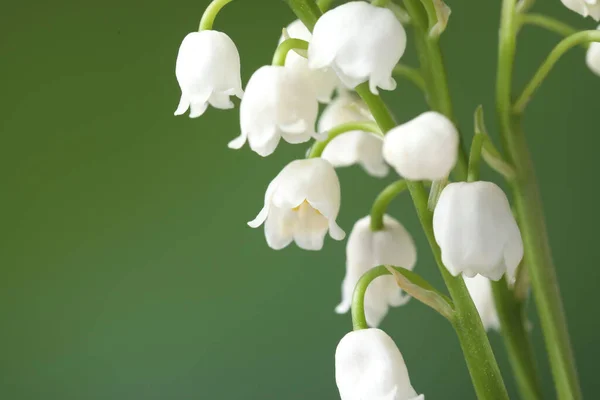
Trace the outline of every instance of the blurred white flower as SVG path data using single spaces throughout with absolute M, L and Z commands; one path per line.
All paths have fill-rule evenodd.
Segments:
M 523 244 L 520 232 L 511 210 L 507 197 L 495 183 L 479 181 L 470 183 L 462 182 L 449 184 L 443 189 L 434 212 L 433 223 L 435 238 L 441 249 L 443 263 L 452 275 L 456 276 L 462 273 L 469 278 L 479 274 L 493 280 L 499 280 L 506 272 L 509 282 L 514 278 L 516 269 L 523 257 Z
M 464 277 L 464 280 L 473 301 L 479 314 L 485 329 L 488 330 L 492 329 L 499 331 L 500 329 L 500 323 L 493 296 L 491 284 L 489 279 L 480 275 L 476 275 L 475 277 Z
M 370 132 L 360 131 L 350 131 L 335 137 L 325 148 L 321 157 L 331 162 L 334 167 L 344 167 L 359 163 L 370 175 L 377 177 L 385 177 L 390 169 L 383 159 L 382 149 L 383 143 L 382 138 Z M 318 123 L 318 132 L 325 133 L 334 127 L 347 123 L 374 120 L 367 107 L 362 101 L 349 94 L 342 94 L 332 101 L 323 112 Z
M 328 104 L 331 100 L 333 92 L 340 83 L 334 71 L 329 68 L 314 70 L 309 69 L 307 59 L 298 54 L 294 51 L 289 51 L 286 57 L 285 63 L 285 67 L 289 68 L 298 73 L 305 75 L 307 79 L 311 84 L 319 102 Z M 299 39 L 310 42 L 312 36 L 310 32 L 300 20 L 296 20 L 287 26 L 286 30 L 290 38 Z M 279 43 L 281 43 L 285 38 L 281 37 Z
M 345 335 L 337 346 L 335 357 L 335 367 L 336 383 L 342 400 L 424 400 L 424 395 L 418 395 L 411 385 L 407 368 L 401 353 L 392 339 L 384 331 L 372 328 L 353 331 Z
M 331 66 L 344 84 L 349 88 L 353 88 L 362 83 L 368 81 L 371 92 L 377 95 L 378 87 L 387 90 L 394 90 L 397 84 L 392 77 L 392 71 L 405 51 L 406 43 L 406 34 L 404 29 L 393 13 L 387 8 L 377 7 L 362 1 L 353 1 L 339 6 L 325 13 L 317 22 L 314 28 L 308 51 L 308 61 L 310 69 L 319 69 Z
M 176 63 L 176 76 L 183 95 L 174 115 L 182 115 L 190 108 L 190 118 L 199 117 L 204 113 L 209 104 L 216 108 L 227 109 L 234 107 L 229 97 L 234 95 L 241 99 L 243 95 L 240 72 L 240 58 L 234 42 L 224 33 L 212 30 L 189 33 L 181 43 Z
M 595 21 L 600 21 L 600 0 L 561 0 L 564 5 L 568 8 L 575 12 L 580 14 L 585 17 L 591 16 Z
M 308 250 L 321 250 L 327 230 L 334 240 L 344 240 L 345 232 L 337 225 L 336 220 L 340 207 L 340 184 L 334 169 L 329 162 L 320 158 L 312 158 L 292 161 L 277 175 L 269 185 L 265 195 L 264 206 L 255 219 L 247 224 L 255 228 L 265 223 L 265 234 L 268 245 L 272 248 L 277 250 L 286 247 L 293 241 L 301 248 Z
M 349 236 L 346 248 L 346 275 L 342 283 L 342 301 L 336 308 L 336 313 L 347 313 L 351 306 L 353 292 L 357 282 L 363 274 L 372 268 L 381 265 L 389 265 L 398 266 L 412 270 L 417 260 L 416 246 L 410 234 L 398 221 L 385 214 L 383 230 L 372 231 L 370 227 L 371 219 L 369 215 L 356 222 Z M 397 284 L 393 276 L 387 275 L 376 278 L 369 286 L 365 294 L 364 308 L 367 321 L 370 327 L 377 327 L 386 315 L 390 306 L 396 307 L 405 304 L 410 299 L 409 295 L 404 294 Z
M 586 61 L 587 65 L 596 75 L 600 76 L 600 43 L 596 42 L 592 42 L 587 51 L 586 57 Z M 600 30 L 600 25 L 597 29 Z
M 240 112 L 241 135 L 229 143 L 229 148 L 240 149 L 248 139 L 251 149 L 263 157 L 273 153 L 281 138 L 290 143 L 303 143 L 317 136 L 315 132 L 315 125 L 318 113 L 318 103 L 310 86 L 303 75 L 296 74 L 284 67 L 278 66 L 263 66 L 254 73 L 247 84 L 246 93 L 241 103 Z
M 437 112 L 429 111 L 389 131 L 385 136 L 383 148 L 383 155 L 385 160 L 397 170 L 398 174 L 410 180 L 440 180 L 448 177 L 457 160 L 459 141 L 459 134 L 452 122 L 445 116 Z

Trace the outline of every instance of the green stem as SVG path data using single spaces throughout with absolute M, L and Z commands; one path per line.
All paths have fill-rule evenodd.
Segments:
M 384 226 L 383 217 L 388 207 L 392 200 L 407 188 L 407 182 L 401 179 L 387 186 L 377 197 L 372 207 L 370 216 L 371 216 L 370 222 L 371 230 L 376 231 L 382 230 Z
M 531 97 L 536 90 L 547 76 L 559 59 L 569 50 L 574 47 L 584 43 L 596 42 L 600 42 L 600 31 L 596 30 L 589 30 L 573 34 L 562 40 L 550 53 L 523 91 L 514 105 L 513 112 L 519 114 L 523 112 Z
M 313 145 L 307 157 L 308 158 L 316 158 L 321 156 L 326 146 L 336 137 L 344 133 L 352 131 L 361 131 L 373 133 L 382 136 L 381 131 L 376 123 L 371 121 L 367 121 L 363 122 L 352 122 L 343 124 L 336 126 L 328 131 L 328 135 L 326 139 L 321 141 L 316 141 Z
M 288 5 L 295 15 L 301 20 L 311 33 L 318 19 L 322 14 L 320 6 L 329 6 L 331 2 L 330 0 L 320 0 L 318 6 L 316 0 L 284 0 Z
M 517 31 L 515 7 L 515 0 L 503 0 L 500 35 L 496 93 L 496 103 L 500 126 L 500 131 L 510 162 L 515 169 L 515 179 L 511 182 L 515 203 L 515 208 L 523 239 L 526 263 L 529 273 L 539 316 L 558 397 L 562 400 L 579 400 L 582 396 L 571 346 L 559 288 L 552 257 L 543 214 L 541 198 L 527 144 L 520 126 L 520 119 L 512 113 L 511 98 L 512 71 L 516 47 L 516 35 Z
M 219 12 L 225 5 L 229 3 L 234 0 L 213 0 L 208 6 L 205 10 L 200 22 L 199 27 L 199 31 L 207 30 L 211 30 L 213 26 L 215 18 Z
M 318 7 L 322 12 L 326 12 L 331 6 L 331 4 L 335 1 L 333 0 L 317 0 L 316 2 L 318 6 Z
M 480 167 L 480 163 L 483 144 L 486 138 L 485 135 L 476 133 L 473 138 L 470 151 L 467 182 L 473 182 L 479 180 Z
M 373 6 L 380 7 L 386 7 L 390 0 L 372 0 L 371 3 Z
M 457 125 L 453 112 L 453 108 L 448 86 L 446 72 L 442 55 L 438 39 L 429 37 L 428 30 L 429 23 L 428 19 L 428 15 L 419 0 L 405 0 L 404 3 L 407 10 L 412 19 L 415 33 L 415 41 L 420 61 L 422 75 L 425 79 L 426 97 L 428 103 L 431 109 L 445 115 Z M 461 139 L 461 144 L 457 163 L 455 170 L 456 180 L 462 180 L 466 179 L 468 167 L 468 161 Z
M 288 52 L 295 49 L 302 50 L 307 50 L 309 45 L 306 41 L 299 39 L 293 38 L 288 39 L 280 43 L 275 52 L 273 57 L 272 64 L 274 66 L 284 66 L 285 62 Z
M 526 317 L 524 311 L 524 304 L 516 300 L 514 293 L 509 288 L 504 277 L 499 282 L 492 282 L 494 301 L 501 325 L 501 331 L 510 361 L 522 399 L 534 400 L 542 399 L 542 392 L 535 362 L 535 358 L 530 338 L 526 329 Z
M 562 36 L 568 36 L 578 32 L 578 30 L 563 22 L 557 19 L 541 14 L 520 14 L 518 17 L 518 25 L 532 25 L 540 27 L 556 33 Z
M 409 80 L 416 86 L 423 91 L 426 91 L 426 86 L 425 81 L 421 73 L 418 69 L 399 64 L 394 68 L 393 73 L 394 75 L 401 76 Z

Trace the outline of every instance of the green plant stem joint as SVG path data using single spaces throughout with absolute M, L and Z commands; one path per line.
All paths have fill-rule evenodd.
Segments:
M 405 190 L 407 189 L 407 182 L 404 180 L 399 180 L 387 186 L 377 197 L 372 207 L 371 212 L 370 226 L 372 231 L 378 231 L 384 229 L 384 224 L 383 217 L 388 207 L 392 200 Z
M 227 4 L 234 0 L 213 0 L 208 6 L 205 10 L 200 22 L 199 27 L 199 31 L 207 30 L 211 30 L 213 26 L 215 18 L 222 8 Z

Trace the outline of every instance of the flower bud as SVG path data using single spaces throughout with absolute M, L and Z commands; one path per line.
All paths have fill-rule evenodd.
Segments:
M 180 47 L 176 63 L 176 76 L 182 92 L 181 100 L 174 115 L 182 115 L 190 108 L 190 118 L 200 117 L 205 111 L 209 104 L 216 108 L 223 109 L 229 109 L 234 106 L 229 97 L 234 95 L 241 99 L 243 94 L 240 73 L 240 58 L 234 42 L 224 33 L 212 30 L 189 33 L 184 39 Z
M 265 195 L 264 206 L 255 219 L 247 224 L 255 229 L 265 222 L 265 234 L 268 245 L 276 251 L 287 246 L 293 241 L 301 248 L 307 250 L 320 250 L 323 245 L 325 234 L 329 231 L 330 236 L 336 240 L 344 240 L 345 232 L 337 225 L 336 220 L 340 207 L 340 186 L 338 178 L 334 169 L 329 162 L 320 158 L 293 160 L 277 175 L 269 185 Z
M 464 278 L 465 283 L 478 312 L 482 322 L 486 331 L 491 329 L 500 331 L 500 323 L 494 300 L 491 284 L 490 280 L 480 275 L 471 278 L 467 277 Z
M 561 0 L 564 5 L 568 8 L 575 12 L 580 14 L 585 17 L 591 16 L 595 21 L 600 21 L 600 0 Z
M 402 355 L 392 339 L 383 331 L 371 328 L 354 331 L 345 335 L 337 346 L 335 357 L 335 367 L 336 383 L 342 400 L 424 400 L 424 395 L 418 395 L 411 385 L 407 368 Z
M 308 64 L 308 60 L 292 50 L 288 52 L 285 62 L 285 67 L 293 70 L 297 73 L 305 75 L 308 81 L 312 86 L 318 101 L 322 103 L 330 103 L 333 92 L 340 83 L 334 71 L 329 68 L 314 70 L 309 69 Z M 287 26 L 286 30 L 290 38 L 299 39 L 310 42 L 312 35 L 300 20 L 296 20 Z M 280 43 L 286 38 L 281 36 Z
M 412 271 L 417 259 L 416 247 L 410 234 L 398 221 L 385 214 L 383 230 L 372 231 L 370 227 L 371 217 L 367 216 L 356 222 L 349 236 L 346 249 L 346 275 L 342 283 L 342 301 L 336 308 L 336 313 L 345 313 L 349 311 L 355 286 L 363 274 L 372 268 L 384 264 L 403 267 Z M 405 304 L 410 298 L 398 286 L 393 276 L 387 275 L 377 278 L 369 284 L 365 294 L 364 306 L 366 319 L 370 327 L 377 327 L 385 316 L 390 306 L 396 307 Z
M 359 163 L 370 175 L 377 177 L 385 177 L 390 169 L 383 159 L 382 149 L 383 143 L 382 138 L 370 132 L 360 131 L 350 131 L 336 137 L 328 143 L 321 157 L 329 161 L 335 167 L 344 167 Z M 339 96 L 326 107 L 319 120 L 318 127 L 319 132 L 324 133 L 341 124 L 371 120 L 373 118 L 366 105 L 360 100 L 349 94 L 344 94 Z
M 240 112 L 241 135 L 229 143 L 229 148 L 240 149 L 247 140 L 252 150 L 264 157 L 273 153 L 281 138 L 290 143 L 303 143 L 317 136 L 314 130 L 318 112 L 318 103 L 310 86 L 303 75 L 296 74 L 287 68 L 279 66 L 263 66 L 254 73 L 247 84 L 246 93 L 241 103 Z
M 433 225 L 435 238 L 441 249 L 443 263 L 452 275 L 456 276 L 462 273 L 469 278 L 479 274 L 493 280 L 498 280 L 506 273 L 509 281 L 513 279 L 516 270 L 523 257 L 523 245 L 520 232 L 511 210 L 507 197 L 495 183 L 479 181 L 470 183 L 462 182 L 449 184 L 443 189 L 434 212 Z
M 404 29 L 393 13 L 387 8 L 377 7 L 363 1 L 353 1 L 339 6 L 325 13 L 316 23 L 308 51 L 308 60 L 310 69 L 318 69 L 331 66 L 344 84 L 349 88 L 353 88 L 362 83 L 368 81 L 371 93 L 378 94 L 377 87 L 387 90 L 394 90 L 397 84 L 392 77 L 393 70 L 403 54 L 406 46 L 406 34 Z
M 596 75 L 600 76 L 600 43 L 596 42 L 592 42 L 587 51 L 586 57 L 586 61 L 587 65 Z M 597 29 L 600 30 L 600 25 Z
M 383 153 L 384 159 L 395 168 L 398 174 L 410 180 L 440 180 L 448 177 L 457 160 L 459 141 L 459 135 L 453 123 L 446 117 L 438 112 L 426 112 L 411 120 L 389 131 L 384 138 Z

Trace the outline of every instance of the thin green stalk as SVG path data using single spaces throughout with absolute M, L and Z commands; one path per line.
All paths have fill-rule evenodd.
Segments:
M 362 122 L 352 122 L 339 125 L 329 130 L 327 138 L 321 141 L 316 141 L 313 145 L 307 157 L 308 158 L 316 158 L 321 156 L 326 146 L 336 137 L 344 133 L 357 130 L 359 131 L 370 132 L 381 136 L 382 134 L 377 124 L 371 121 L 366 121 Z
M 480 163 L 483 144 L 486 138 L 485 135 L 476 133 L 473 138 L 470 151 L 467 182 L 473 182 L 479 180 L 480 167 Z
M 219 12 L 225 5 L 229 3 L 234 0 L 213 0 L 208 6 L 205 10 L 200 22 L 199 27 L 199 31 L 207 30 L 211 30 L 213 26 L 215 18 Z
M 401 76 L 409 80 L 416 86 L 423 91 L 426 91 L 426 86 L 425 81 L 421 73 L 418 69 L 411 67 L 405 65 L 399 64 L 394 68 L 393 73 L 394 75 Z
M 526 329 L 526 317 L 524 311 L 524 304 L 516 299 L 514 293 L 509 288 L 504 277 L 499 282 L 492 282 L 494 301 L 501 325 L 501 331 L 510 361 L 522 399 L 533 400 L 542 399 L 542 392 L 537 370 L 535 363 L 535 358 L 530 338 Z
M 449 91 L 444 63 L 438 39 L 429 37 L 428 30 L 429 23 L 427 14 L 420 0 L 405 0 L 404 3 L 407 10 L 412 19 L 415 33 L 415 42 L 419 56 L 422 75 L 425 79 L 426 95 L 427 102 L 432 110 L 442 113 L 457 125 L 457 122 L 454 116 L 452 103 Z M 455 170 L 456 180 L 462 180 L 466 179 L 468 167 L 468 161 L 462 139 L 457 163 Z
M 559 20 L 552 17 L 541 14 L 530 14 L 526 13 L 518 15 L 518 21 L 519 25 L 532 25 L 536 26 L 541 27 L 550 31 L 558 34 L 562 36 L 568 36 L 578 32 L 578 30 L 563 22 Z
M 370 216 L 371 216 L 370 222 L 371 230 L 376 231 L 382 230 L 384 226 L 383 217 L 391 201 L 407 188 L 407 183 L 405 180 L 401 179 L 387 186 L 377 197 L 372 207 Z
M 512 113 L 511 98 L 512 71 L 516 47 L 516 35 L 517 31 L 515 7 L 515 0 L 503 0 L 500 35 L 496 93 L 496 103 L 500 126 L 500 131 L 508 157 L 515 170 L 515 178 L 511 183 L 514 196 L 516 213 L 520 226 L 524 244 L 526 264 L 530 275 L 533 292 L 539 316 L 558 397 L 561 400 L 580 400 L 582 396 L 570 341 L 559 288 L 548 239 L 540 194 L 527 144 L 520 126 L 520 119 Z
M 316 2 L 319 8 L 322 12 L 326 12 L 331 6 L 334 1 L 335 0 L 317 0 Z
M 547 76 L 557 62 L 567 51 L 574 47 L 584 43 L 596 42 L 600 42 L 600 31 L 596 30 L 588 30 L 579 32 L 569 36 L 561 41 L 550 53 L 546 59 L 536 72 L 534 76 L 525 88 L 514 105 L 513 112 L 519 114 L 523 112 L 531 97 L 536 90 Z
M 306 41 L 299 39 L 293 38 L 288 39 L 280 43 L 275 52 L 273 57 L 272 64 L 274 66 L 284 66 L 285 62 L 288 52 L 296 49 L 299 50 L 307 50 L 309 45 Z

